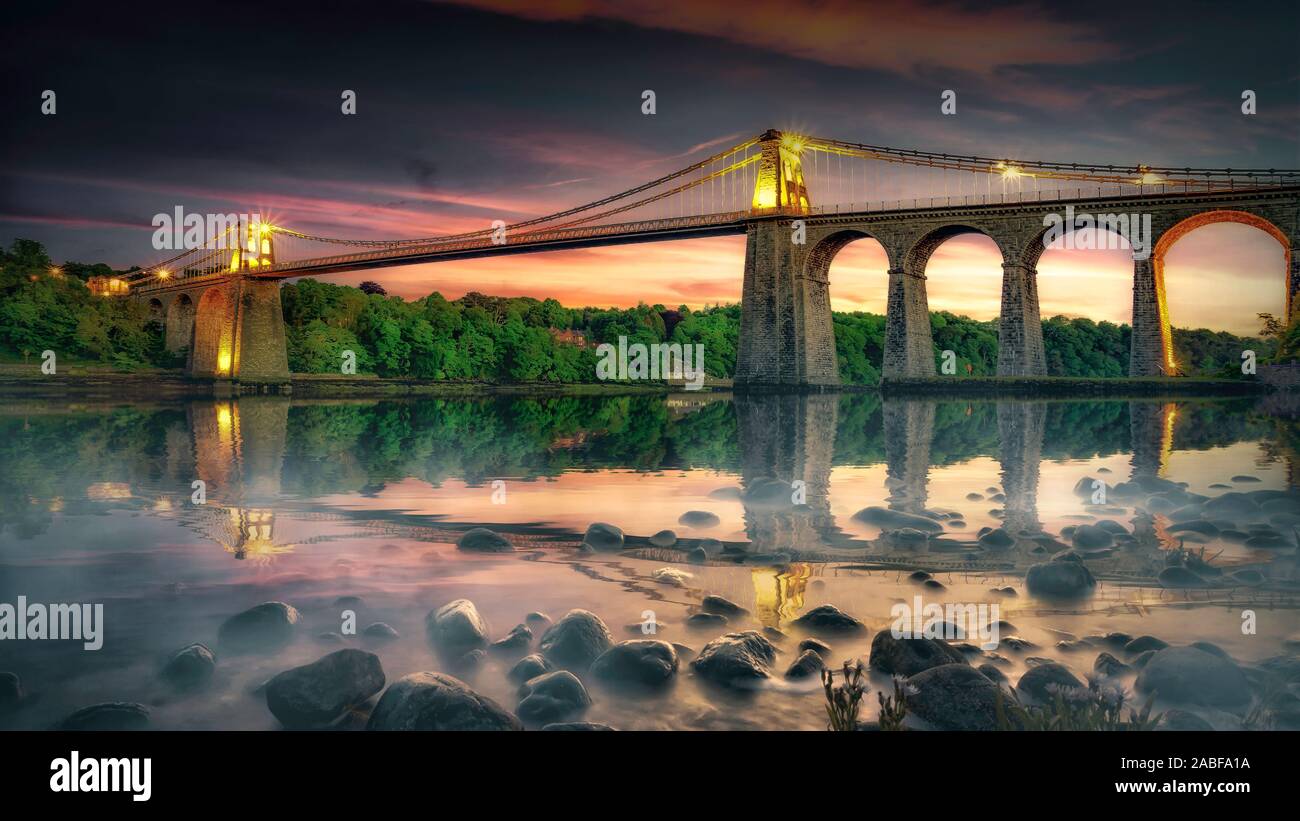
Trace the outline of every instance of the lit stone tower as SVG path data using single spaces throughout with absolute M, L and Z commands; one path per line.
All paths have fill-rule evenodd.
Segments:
M 804 140 L 796 135 L 784 134 L 775 130 L 769 130 L 760 137 L 761 154 L 752 206 L 755 213 L 777 208 L 805 212 L 809 209 L 809 199 L 802 172 L 801 157 Z

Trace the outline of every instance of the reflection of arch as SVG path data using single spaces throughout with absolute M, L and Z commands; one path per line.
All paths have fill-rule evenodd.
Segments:
M 1258 229 L 1270 235 L 1280 243 L 1284 252 L 1284 269 L 1290 278 L 1293 249 L 1288 236 L 1270 220 L 1249 212 L 1232 209 L 1222 209 L 1198 213 L 1184 219 L 1162 233 L 1156 242 L 1152 256 L 1157 280 L 1163 288 L 1163 271 L 1164 259 L 1171 247 L 1180 239 L 1198 228 L 1211 224 L 1228 222 L 1247 225 Z M 1285 316 L 1290 317 L 1294 307 L 1293 300 L 1297 284 L 1293 282 L 1286 282 Z
M 167 309 L 165 322 L 166 334 L 166 346 L 169 351 L 175 351 L 190 347 L 192 342 L 195 308 L 193 301 L 188 294 L 182 293 L 175 298 Z

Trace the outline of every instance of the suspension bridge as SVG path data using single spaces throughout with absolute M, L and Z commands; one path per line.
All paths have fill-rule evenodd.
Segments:
M 146 300 L 164 323 L 170 349 L 188 349 L 188 371 L 192 376 L 255 383 L 282 382 L 289 378 L 277 281 L 291 278 L 457 259 L 735 234 L 748 237 L 742 287 L 742 321 L 735 381 L 738 388 L 832 388 L 839 384 L 829 298 L 829 267 L 836 253 L 851 241 L 868 236 L 882 244 L 889 262 L 884 378 L 933 377 L 935 370 L 925 283 L 925 264 L 938 245 L 956 234 L 983 233 L 1001 250 L 1003 275 L 998 367 L 999 375 L 1046 375 L 1035 268 L 1045 247 L 1046 217 L 1067 212 L 1101 215 L 1150 215 L 1149 254 L 1134 253 L 1131 376 L 1175 374 L 1162 264 L 1169 247 L 1196 227 L 1222 221 L 1250 224 L 1275 237 L 1286 252 L 1286 315 L 1296 310 L 1300 276 L 1293 250 L 1300 239 L 1300 170 L 1182 168 L 1031 161 L 910 150 L 769 131 L 642 185 L 564 211 L 462 233 L 402 239 L 355 239 L 312 235 L 268 222 L 253 222 L 230 215 L 191 249 L 123 276 L 91 283 L 98 292 Z

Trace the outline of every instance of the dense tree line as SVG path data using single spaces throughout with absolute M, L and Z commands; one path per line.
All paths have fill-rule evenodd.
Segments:
M 345 350 L 355 353 L 358 373 L 432 380 L 571 383 L 595 381 L 598 345 L 625 337 L 628 343 L 702 345 L 707 375 L 726 379 L 734 374 L 740 321 L 739 304 L 693 309 L 642 304 L 629 309 L 569 308 L 554 299 L 506 298 L 473 293 L 451 301 L 437 293 L 412 301 L 389 295 L 375 282 L 356 288 L 304 279 L 281 288 L 291 370 L 300 373 L 339 373 Z M 162 329 L 139 301 L 95 298 L 84 284 L 89 277 L 114 274 L 107 266 L 71 262 L 55 267 L 40 243 L 19 239 L 0 255 L 0 354 L 31 358 L 48 349 L 72 358 L 110 363 L 124 368 L 180 365 L 183 359 L 164 350 Z M 1130 329 L 1126 325 L 1057 316 L 1042 321 L 1049 375 L 1119 378 L 1127 374 Z M 1242 350 L 1254 349 L 1260 361 L 1300 359 L 1300 330 L 1267 318 L 1264 339 L 1204 330 L 1173 329 L 1175 358 L 1187 374 L 1239 375 Z M 938 311 L 930 315 L 937 366 L 945 349 L 955 352 L 959 377 L 996 374 L 998 324 Z M 876 314 L 835 312 L 832 319 L 841 380 L 848 385 L 879 382 L 885 335 L 885 317 Z

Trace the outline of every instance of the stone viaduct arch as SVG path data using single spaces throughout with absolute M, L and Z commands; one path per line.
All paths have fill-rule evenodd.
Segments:
M 1226 221 L 1255 225 L 1278 239 L 1286 251 L 1288 317 L 1294 316 L 1300 303 L 1300 272 L 1295 248 L 1300 241 L 1300 200 L 1293 191 L 1231 192 L 1129 196 L 1102 199 L 963 206 L 919 210 L 756 218 L 748 223 L 741 327 L 735 383 L 739 390 L 834 387 L 839 383 L 830 313 L 828 271 L 834 255 L 852 240 L 868 236 L 880 242 L 889 258 L 886 346 L 881 375 L 888 380 L 934 376 L 934 360 L 924 266 L 940 243 L 956 234 L 976 232 L 989 236 L 1001 250 L 1003 271 L 999 335 L 998 375 L 1043 376 L 1046 369 L 1037 283 L 1037 265 L 1044 249 L 1045 217 L 1063 217 L 1068 206 L 1079 215 L 1125 215 L 1132 220 L 1150 219 L 1150 235 L 1134 255 L 1131 376 L 1175 374 L 1163 280 L 1164 253 L 1182 236 L 1201 225 Z M 795 241 L 802 227 L 804 243 Z

